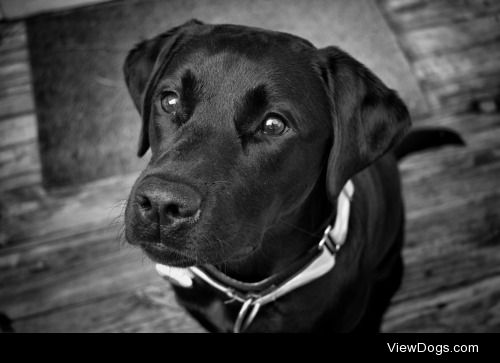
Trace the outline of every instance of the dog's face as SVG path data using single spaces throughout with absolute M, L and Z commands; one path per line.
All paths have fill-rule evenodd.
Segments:
M 397 96 L 363 67 L 337 48 L 318 50 L 306 41 L 290 35 L 237 26 L 211 26 L 192 21 L 140 45 L 129 54 L 124 68 L 130 93 L 144 121 L 139 150 L 141 156 L 151 147 L 151 160 L 132 188 L 126 211 L 126 237 L 130 243 L 139 244 L 152 259 L 168 265 L 181 266 L 210 263 L 215 264 L 241 259 L 258 249 L 267 232 L 279 233 L 279 221 L 299 210 L 328 167 L 328 181 L 322 180 L 332 201 L 346 180 L 385 152 L 403 132 L 408 123 L 406 109 Z M 351 123 L 348 127 L 342 124 L 344 117 Z

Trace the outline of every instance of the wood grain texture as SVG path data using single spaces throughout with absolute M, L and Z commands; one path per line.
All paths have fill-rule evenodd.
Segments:
M 381 9 L 391 15 L 390 22 L 396 29 L 396 33 L 398 37 L 403 32 L 415 29 L 419 29 L 470 21 L 493 14 L 497 14 L 500 10 L 500 3 L 496 1 L 473 0 L 463 1 L 435 0 L 430 1 L 424 0 L 379 0 Z
M 498 13 L 488 13 L 487 15 L 465 21 L 443 24 L 437 24 L 433 27 L 419 28 L 407 31 L 401 34 L 399 38 L 405 47 L 406 54 L 412 59 L 423 57 L 433 54 L 445 54 L 456 49 L 461 49 L 480 48 L 483 44 L 487 44 L 498 41 L 500 36 L 499 17 Z
M 0 24 L 0 120 L 9 116 L 23 113 L 32 112 L 34 108 L 31 92 L 31 81 L 29 59 L 27 48 L 27 43 L 26 30 L 24 22 L 15 22 L 13 23 L 4 23 Z
M 203 328 L 183 311 L 181 307 L 174 301 L 173 292 L 164 281 L 148 284 L 144 283 L 140 288 L 117 294 L 111 294 L 103 298 L 92 300 L 63 309 L 56 310 L 43 314 L 17 320 L 14 324 L 14 330 L 21 332 L 150 332 L 173 332 L 180 333 L 185 332 L 189 333 L 204 332 Z
M 33 182 L 37 183 L 41 183 L 39 154 L 36 140 L 30 140 L 32 141 L 18 143 L 10 146 L 8 148 L 0 149 L 0 192 L 7 190 L 14 189 L 33 184 Z
M 77 190 L 61 190 L 57 193 L 48 195 L 24 211 L 16 209 L 11 214 L 12 223 L 5 247 L 0 250 L 0 310 L 15 320 L 17 331 L 153 331 L 180 331 L 201 331 L 200 327 L 189 318 L 172 300 L 170 287 L 154 271 L 153 264 L 138 250 L 124 244 L 120 237 L 121 225 L 122 201 L 127 195 L 133 181 L 137 174 L 126 177 L 116 177 L 86 185 Z
M 2 16 L 6 19 L 15 19 L 29 17 L 43 12 L 60 11 L 69 8 L 105 2 L 110 0 L 23 0 L 21 1 L 17 0 L 0 0 L 0 8 L 2 11 Z
M 451 291 L 438 293 L 431 297 L 418 298 L 409 302 L 393 305 L 386 316 L 383 326 L 383 331 L 388 332 L 470 332 L 491 332 L 496 333 L 500 332 L 500 277 L 497 275 Z
M 426 92 L 429 103 L 434 110 L 451 109 L 458 111 L 469 111 L 474 100 L 487 98 L 496 99 L 500 93 L 500 23 L 500 3 L 496 1 L 485 1 L 477 0 L 452 2 L 445 0 L 430 1 L 420 0 L 399 1 L 395 0 L 379 0 L 378 2 L 388 22 L 397 35 L 400 44 L 410 62 L 423 90 Z
M 435 114 L 425 119 L 416 120 L 415 125 L 438 125 L 451 127 L 460 132 L 467 142 L 467 147 L 458 149 L 448 148 L 437 153 L 428 152 L 412 157 L 401 164 L 408 217 L 406 241 L 404 252 L 406 271 L 402 288 L 395 297 L 384 324 L 384 331 L 449 332 L 500 332 L 499 305 L 500 213 L 500 175 L 499 171 L 500 151 L 500 117 L 498 110 L 500 83 L 500 3 L 493 1 L 465 1 L 381 0 L 379 4 L 407 56 Z M 489 115 L 475 112 L 478 102 L 487 102 L 491 111 Z
M 126 175 L 114 177 L 85 185 L 80 188 L 61 189 L 57 192 L 44 195 L 38 200 L 25 212 L 22 206 L 13 206 L 7 209 L 5 214 L 9 216 L 13 222 L 13 226 L 10 230 L 7 247 L 15 249 L 17 245 L 27 244 L 31 246 L 35 244 L 44 244 L 48 241 L 66 238 L 100 229 L 104 227 L 113 227 L 122 213 L 127 195 L 137 174 Z
M 6 119 L 0 122 L 0 149 L 7 148 L 14 145 L 33 141 L 36 142 L 38 137 L 37 132 L 36 118 L 32 113 Z
M 28 188 L 39 187 L 42 183 L 37 124 L 32 94 L 31 77 L 25 25 L 21 22 L 0 23 L 0 202 L 2 210 L 4 205 L 3 201 L 10 198 L 4 194 L 15 190 L 19 191 Z M 3 231 L 0 238 L 0 244 L 4 243 L 7 232 Z M 5 226 L 5 222 L 1 220 L 0 225 Z

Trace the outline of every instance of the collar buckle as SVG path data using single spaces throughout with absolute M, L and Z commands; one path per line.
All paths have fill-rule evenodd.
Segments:
M 261 305 L 258 301 L 258 298 L 253 297 L 249 297 L 249 298 L 245 300 L 239 312 L 233 327 L 233 333 L 239 333 L 245 331 L 252 322 L 256 316 L 260 309 Z
M 318 249 L 321 250 L 326 247 L 328 250 L 332 255 L 336 254 L 339 249 L 340 249 L 340 245 L 335 243 L 335 242 L 330 234 L 332 230 L 332 226 L 328 225 L 325 230 L 322 238 L 318 244 Z

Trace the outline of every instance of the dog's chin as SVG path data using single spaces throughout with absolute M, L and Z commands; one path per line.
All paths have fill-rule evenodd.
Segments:
M 153 261 L 157 263 L 174 267 L 179 267 L 183 268 L 193 266 L 197 264 L 198 260 L 196 257 L 186 252 L 179 251 L 161 244 L 155 243 L 141 244 L 141 248 L 148 257 Z

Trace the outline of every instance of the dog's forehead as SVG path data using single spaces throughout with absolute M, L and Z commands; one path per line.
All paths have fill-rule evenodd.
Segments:
M 218 65 L 227 68 L 231 68 L 237 63 L 240 68 L 246 66 L 253 69 L 253 74 L 258 74 L 260 69 L 264 71 L 278 71 L 282 68 L 300 70 L 305 72 L 316 59 L 317 50 L 311 43 L 306 40 L 291 34 L 237 25 L 208 25 L 204 24 L 196 29 L 184 38 L 184 43 L 177 59 L 184 63 L 188 57 L 190 62 L 198 66 L 205 64 L 212 64 L 216 61 L 223 59 Z M 257 63 L 259 67 L 252 67 Z
M 309 41 L 291 34 L 263 29 L 243 26 L 239 25 L 216 25 L 199 34 L 199 38 L 205 43 L 210 50 L 215 51 L 219 51 L 222 49 L 235 51 L 250 57 L 258 57 L 264 54 L 273 54 L 279 52 L 289 53 L 289 55 L 310 54 L 316 49 Z
M 308 41 L 290 34 L 234 25 L 226 25 L 208 26 L 204 25 L 201 29 L 191 34 L 185 38 L 182 47 L 171 61 L 163 76 L 181 77 L 187 71 L 203 82 L 206 89 L 222 88 L 229 92 L 245 88 L 258 86 L 264 83 L 289 91 L 296 88 L 298 84 L 313 86 L 318 80 L 318 73 L 315 68 L 317 49 Z

